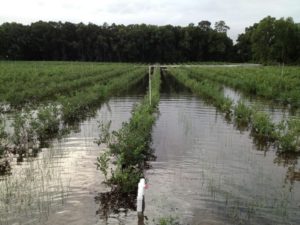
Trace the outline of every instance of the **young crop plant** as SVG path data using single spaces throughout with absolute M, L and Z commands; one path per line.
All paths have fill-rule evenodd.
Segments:
M 281 121 L 281 123 L 277 125 L 278 139 L 278 147 L 281 153 L 282 152 L 287 152 L 300 153 L 300 119 L 292 118 L 292 119 Z
M 239 124 L 243 126 L 248 126 L 251 122 L 251 118 L 253 113 L 253 109 L 252 108 L 247 106 L 243 101 L 239 101 L 237 105 L 235 105 L 233 111 L 234 111 L 234 115 L 235 121 Z
M 185 68 L 192 74 L 194 79 L 207 79 L 236 89 L 246 94 L 254 96 L 258 96 L 269 100 L 296 108 L 300 106 L 300 92 L 299 88 L 300 84 L 300 79 L 298 75 L 299 67 L 294 67 L 290 66 L 286 68 L 286 72 L 283 77 L 278 67 L 272 66 L 251 67 L 239 66 L 235 67 L 209 67 Z
M 11 141 L 13 144 L 13 153 L 18 154 L 20 160 L 25 154 L 26 156 L 29 150 L 29 149 L 36 148 L 37 144 L 38 146 L 38 141 L 36 136 L 35 131 L 31 124 L 33 120 L 33 111 L 32 113 L 29 109 L 25 109 L 21 111 L 16 113 L 15 112 L 13 124 L 12 122 L 13 133 L 11 136 Z
M 256 112 L 253 114 L 252 123 L 252 134 L 258 138 L 262 140 L 271 141 L 273 141 L 277 139 L 276 132 L 276 126 L 272 121 L 272 120 L 268 114 L 263 112 Z
M 135 193 L 139 179 L 144 176 L 145 163 L 153 153 L 150 147 L 151 141 L 151 131 L 156 118 L 155 112 L 157 111 L 157 106 L 159 101 L 160 79 L 160 73 L 158 68 L 156 68 L 153 75 L 151 75 L 151 95 L 150 97 L 150 92 L 145 96 L 141 103 L 135 106 L 132 112 L 132 116 L 129 122 L 124 122 L 120 130 L 109 133 L 109 126 L 101 125 L 101 136 L 97 144 L 106 143 L 108 147 L 108 151 L 102 154 L 98 159 L 97 165 L 106 177 L 107 176 L 108 162 L 108 155 L 114 158 L 116 164 L 107 183 L 118 193 Z M 149 99 L 151 97 L 151 104 Z
M 61 123 L 60 115 L 60 111 L 57 105 L 49 105 L 47 106 L 43 106 L 39 107 L 38 111 L 35 118 L 31 120 L 30 125 L 34 131 L 40 143 L 41 143 L 54 137 L 59 133 L 60 129 L 60 121 Z
M 77 121 L 88 114 L 95 105 L 98 105 L 108 98 L 108 97 L 122 93 L 133 86 L 135 84 L 142 80 L 145 74 L 145 68 L 139 68 L 134 70 L 125 72 L 122 75 L 109 80 L 104 84 L 100 83 L 90 87 L 86 90 L 77 91 L 74 95 L 70 96 L 61 96 L 58 100 L 62 106 L 62 120 L 65 122 L 72 122 Z

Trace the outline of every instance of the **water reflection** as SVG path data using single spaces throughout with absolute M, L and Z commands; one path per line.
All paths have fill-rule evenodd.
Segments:
M 300 198 L 300 184 L 295 178 L 292 183 L 285 181 L 289 169 L 273 162 L 277 156 L 274 150 L 264 151 L 258 151 L 248 131 L 239 132 L 232 124 L 226 122 L 223 116 L 217 112 L 215 108 L 206 104 L 198 98 L 190 94 L 178 95 L 167 94 L 162 96 L 159 108 L 161 114 L 153 132 L 153 146 L 156 151 L 157 161 L 152 163 L 152 168 L 147 173 L 150 188 L 146 194 L 146 215 L 150 218 L 156 218 L 170 215 L 181 218 L 181 223 L 203 224 L 299 224 L 300 220 L 299 202 Z M 295 165 L 295 172 L 299 170 Z
M 70 224 L 77 225 L 102 223 L 99 217 L 96 213 L 99 208 L 99 206 L 95 199 L 99 192 L 104 192 L 108 190 L 102 182 L 104 178 L 100 172 L 96 170 L 96 158 L 102 150 L 94 142 L 99 134 L 98 121 L 112 121 L 111 129 L 116 129 L 120 128 L 122 122 L 130 118 L 133 105 L 141 99 L 141 96 L 134 97 L 119 97 L 113 98 L 99 110 L 96 112 L 95 117 L 86 120 L 78 125 L 78 130 L 71 133 L 65 138 L 52 142 L 51 147 L 43 149 L 39 154 L 37 158 L 26 158 L 18 166 L 15 158 L 12 164 L 12 175 L 1 178 L 0 185 L 0 224 Z

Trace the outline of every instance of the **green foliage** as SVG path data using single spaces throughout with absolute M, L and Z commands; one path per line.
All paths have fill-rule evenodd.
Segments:
M 267 113 L 258 111 L 254 107 L 250 107 L 241 101 L 234 106 L 229 98 L 224 97 L 222 86 L 218 83 L 225 84 L 240 89 L 245 90 L 245 92 L 270 98 L 275 100 L 284 99 L 295 106 L 299 105 L 300 92 L 298 86 L 300 82 L 298 77 L 296 68 L 292 67 L 288 69 L 288 72 L 285 77 L 273 73 L 277 70 L 273 67 L 253 68 L 235 68 L 199 67 L 197 68 L 175 68 L 170 70 L 171 74 L 181 83 L 192 90 L 195 93 L 203 97 L 223 112 L 229 114 L 233 112 L 235 121 L 240 126 L 251 127 L 253 137 L 260 142 L 269 143 L 273 143 L 278 147 L 278 151 L 285 152 L 298 152 L 300 147 L 299 135 L 300 125 L 299 120 L 284 120 L 278 125 L 275 124 Z M 296 99 L 293 101 L 290 99 Z
M 165 217 L 159 218 L 157 223 L 155 224 L 160 225 L 180 225 L 180 224 L 177 220 L 177 219 L 171 216 L 169 217 Z
M 109 166 L 109 162 L 110 158 L 109 160 L 110 153 L 109 152 L 105 152 L 102 154 L 98 157 L 97 156 L 97 161 L 96 166 L 97 164 L 97 169 L 98 169 L 104 174 L 106 182 L 107 180 L 108 170 Z
M 104 24 L 100 26 L 93 24 L 78 24 L 55 22 L 46 22 L 40 21 L 29 25 L 25 25 L 13 23 L 5 23 L 0 26 L 0 59 L 19 60 L 51 60 L 86 61 L 139 62 L 180 62 L 184 60 L 193 61 L 222 60 L 226 60 L 231 53 L 233 44 L 231 39 L 225 34 L 229 28 L 223 20 L 216 23 L 215 29 L 211 29 L 209 21 L 203 21 L 199 22 L 198 26 L 188 26 L 184 27 L 168 25 L 162 26 L 139 24 L 126 25 Z
M 238 55 L 241 56 L 246 56 L 246 58 L 239 58 L 243 61 L 248 60 L 252 58 L 261 63 L 267 64 L 275 62 L 288 63 L 295 63 L 299 62 L 300 56 L 299 57 L 300 36 L 300 28 L 297 23 L 294 23 L 293 19 L 289 17 L 277 19 L 271 16 L 267 16 L 257 23 L 250 27 L 246 28 L 245 33 L 240 35 L 239 35 L 236 46 Z
M 160 75 L 158 68 L 156 68 L 153 76 L 152 74 L 151 105 L 149 99 L 149 91 L 142 102 L 134 107 L 130 121 L 122 123 L 122 128 L 109 134 L 109 124 L 107 125 L 100 124 L 101 133 L 97 144 L 106 143 L 109 148 L 109 152 L 102 154 L 98 159 L 98 165 L 103 168 L 101 169 L 105 176 L 107 175 L 107 163 L 105 154 L 111 154 L 116 160 L 116 167 L 112 174 L 111 178 L 107 182 L 116 189 L 121 192 L 127 193 L 136 191 L 136 186 L 140 178 L 143 177 L 143 173 L 144 163 L 151 154 L 150 143 L 151 145 L 151 133 L 152 127 L 155 121 L 155 117 L 154 113 L 156 110 L 157 105 L 159 101 Z
M 137 168 L 131 167 L 132 168 L 128 168 L 122 169 L 118 168 L 113 172 L 111 177 L 109 181 L 110 184 L 114 186 L 114 187 L 117 192 L 126 193 L 132 193 L 137 191 L 137 185 L 141 177 L 142 179 L 143 175 L 143 171 Z
M 268 140 L 272 140 L 276 139 L 276 129 L 275 131 L 276 126 L 275 125 L 272 121 L 270 117 L 267 113 L 261 112 L 256 112 L 253 114 L 252 123 L 252 131 L 255 136 Z
M 244 125 L 248 125 L 251 121 L 251 117 L 253 113 L 253 110 L 244 103 L 245 102 L 239 101 L 237 105 L 234 106 L 234 115 L 235 119 L 239 124 Z
M 209 67 L 187 68 L 189 76 L 199 81 L 202 80 L 208 80 L 215 83 L 216 82 L 222 85 L 226 85 L 241 91 L 246 94 L 256 95 L 270 100 L 284 104 L 289 104 L 293 107 L 300 107 L 300 96 L 299 85 L 300 87 L 299 67 L 286 67 L 284 76 L 281 75 L 281 68 L 272 66 L 264 67 L 248 67 L 238 66 L 236 67 Z M 215 87 L 219 85 L 214 84 Z
M 59 111 L 58 107 L 54 105 L 50 105 L 48 106 L 40 107 L 37 113 L 36 118 L 31 120 L 30 125 L 34 131 L 37 136 L 38 140 L 41 142 L 55 136 L 59 131 L 60 122 Z
M 278 125 L 278 140 L 279 150 L 283 152 L 300 152 L 300 119 L 295 119 L 291 118 L 293 119 L 283 121 L 279 124 Z
M 124 75 L 131 72 L 141 71 L 141 68 L 135 68 L 130 64 L 110 64 L 92 63 L 46 62 L 0 62 L 0 98 L 15 108 L 19 108 L 26 104 L 31 104 L 30 105 L 42 102 L 54 101 L 58 101 L 61 103 L 66 103 L 59 100 L 71 97 L 79 93 L 89 93 L 92 91 L 96 91 L 99 87 L 106 86 L 110 80 L 122 77 Z M 86 94 L 90 97 L 90 94 Z
M 15 113 L 14 118 L 14 122 L 13 120 L 12 126 L 14 130 L 14 133 L 11 138 L 17 153 L 22 154 L 29 148 L 29 145 L 32 146 L 36 144 L 35 132 L 34 131 L 33 127 L 30 126 L 30 122 L 31 120 L 32 122 L 33 118 L 32 112 L 28 111 L 28 109 L 20 112 Z

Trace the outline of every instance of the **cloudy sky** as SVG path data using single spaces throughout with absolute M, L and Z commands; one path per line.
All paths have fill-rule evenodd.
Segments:
M 245 27 L 249 26 L 268 15 L 276 17 L 293 17 L 295 22 L 300 22 L 300 0 L 0 0 L 0 25 L 4 22 L 18 22 L 26 24 L 40 20 L 49 21 L 68 21 L 77 23 L 82 22 L 86 23 L 91 22 L 97 24 L 103 24 L 104 22 L 121 24 L 141 23 L 163 25 L 168 24 L 184 26 L 192 22 L 196 24 L 202 20 L 210 20 L 213 25 L 215 21 L 224 20 L 231 28 L 228 33 L 231 38 L 235 39 L 239 33 L 243 32 Z

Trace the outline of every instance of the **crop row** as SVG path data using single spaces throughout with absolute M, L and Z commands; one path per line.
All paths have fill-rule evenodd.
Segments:
M 215 106 L 228 115 L 230 114 L 234 116 L 234 120 L 238 125 L 250 128 L 253 137 L 261 141 L 272 143 L 274 143 L 279 152 L 300 152 L 300 120 L 296 118 L 286 119 L 282 120 L 279 124 L 275 124 L 267 113 L 256 110 L 255 106 L 251 107 L 240 101 L 237 105 L 233 105 L 231 100 L 224 96 L 223 92 L 217 84 L 206 80 L 196 79 L 190 77 L 192 73 L 190 70 L 182 69 L 172 69 L 171 73 L 177 81 L 189 88 L 193 92 L 202 96 Z
M 288 104 L 294 107 L 300 107 L 300 83 L 299 68 L 295 67 L 285 67 L 283 74 L 280 68 L 268 66 L 270 67 L 209 67 L 187 68 L 194 77 L 198 77 L 202 79 L 207 79 L 212 80 L 239 90 L 247 94 L 255 95 L 270 100 L 284 104 Z
M 95 104 L 109 96 L 115 95 L 129 89 L 132 86 L 137 83 L 143 78 L 146 73 L 145 68 L 139 68 L 132 71 L 126 72 L 121 75 L 121 76 L 108 80 L 107 83 L 98 83 L 93 86 L 83 90 L 77 91 L 74 95 L 70 96 L 62 96 L 58 98 L 58 102 L 62 105 L 62 114 L 63 120 L 69 122 L 77 119 L 81 115 L 83 115 L 92 108 Z
M 193 92 L 202 96 L 206 101 L 213 102 L 214 105 L 220 110 L 225 113 L 230 114 L 231 112 L 233 103 L 231 99 L 227 97 L 225 97 L 221 89 L 222 87 L 217 85 L 214 83 L 206 79 L 199 80 L 194 78 L 191 78 L 192 74 L 191 71 L 185 69 L 179 68 L 181 69 L 172 69 L 170 70 L 171 74 L 175 77 L 178 82 L 189 88 Z
M 112 172 L 111 176 L 106 182 L 118 193 L 132 193 L 136 192 L 136 189 L 139 179 L 144 176 L 144 169 L 146 160 L 152 156 L 150 147 L 151 139 L 151 131 L 156 118 L 155 114 L 159 100 L 160 80 L 160 75 L 159 68 L 155 68 L 154 73 L 151 78 L 151 92 L 148 93 L 140 104 L 136 105 L 132 113 L 131 119 L 127 122 L 123 123 L 120 130 L 109 133 L 109 126 L 101 125 L 101 132 L 98 144 L 105 143 L 108 145 L 109 149 L 98 158 L 98 167 L 104 174 L 107 179 L 107 171 L 109 167 L 109 158 L 112 156 L 116 161 L 116 165 Z M 149 98 L 149 97 L 151 97 L 151 104 Z
M 1 103 L 6 102 L 14 106 L 19 106 L 23 103 L 40 101 L 44 99 L 51 100 L 55 99 L 56 96 L 61 95 L 69 95 L 75 90 L 82 89 L 97 82 L 102 82 L 112 78 L 121 74 L 125 71 L 129 71 L 134 69 L 133 66 L 127 65 L 112 65 L 90 66 L 80 67 L 76 70 L 71 66 L 59 67 L 60 69 L 55 70 L 51 66 L 44 68 L 38 72 L 34 72 L 34 67 L 31 67 L 26 70 L 19 70 L 20 65 L 18 63 L 15 70 L 6 70 L 6 66 L 0 73 L 0 91 Z

